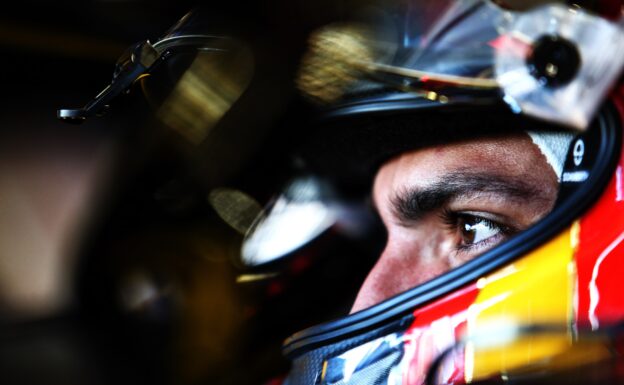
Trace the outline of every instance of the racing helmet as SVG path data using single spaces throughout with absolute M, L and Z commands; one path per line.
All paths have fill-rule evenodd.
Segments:
M 622 105 L 620 80 L 622 43 L 621 3 L 571 4 L 552 3 L 518 4 L 488 1 L 410 1 L 369 7 L 351 21 L 331 24 L 311 35 L 308 52 L 303 58 L 297 84 L 305 97 L 318 106 L 319 117 L 312 128 L 319 136 L 303 158 L 335 184 L 368 190 L 388 232 L 384 251 L 367 277 L 348 316 L 300 331 L 287 339 L 283 351 L 294 363 L 286 384 L 379 384 L 549 382 L 561 383 L 622 382 L 620 325 L 624 309 L 617 283 L 622 270 L 621 139 Z M 472 256 L 441 265 L 446 252 L 430 251 L 446 241 L 437 234 L 430 215 L 459 189 L 475 184 L 481 198 L 503 187 L 494 180 L 481 180 L 479 163 L 495 168 L 511 154 L 502 152 L 490 157 L 489 139 L 512 137 L 519 152 L 520 140 L 532 142 L 556 173 L 557 191 L 548 210 L 499 242 L 488 243 L 507 231 L 504 225 L 492 231 L 487 218 L 460 220 L 460 254 L 477 243 L 488 244 Z M 422 188 L 450 163 L 463 175 L 452 173 L 435 182 L 433 191 Z M 525 181 L 540 173 L 535 161 L 525 174 L 520 160 L 512 165 Z M 529 196 L 534 204 L 548 184 L 542 180 Z M 470 214 L 475 201 L 470 197 L 464 213 Z M 471 147 L 473 151 L 445 151 L 446 145 L 456 149 Z M 522 216 L 532 209 L 525 207 L 513 215 Z M 470 179 L 460 188 L 457 180 Z
M 286 338 L 281 351 L 291 363 L 284 384 L 396 384 L 549 381 L 589 383 L 623 381 L 621 323 L 624 307 L 617 281 L 623 270 L 621 245 L 623 230 L 621 132 L 624 103 L 619 80 L 624 59 L 624 33 L 619 2 L 597 1 L 589 4 L 493 2 L 484 0 L 436 1 L 411 0 L 403 2 L 359 2 L 352 15 L 314 31 L 294 77 L 300 96 L 289 101 L 280 119 L 267 119 L 265 105 L 276 100 L 270 82 L 258 83 L 261 58 L 238 39 L 222 34 L 196 33 L 196 14 L 191 14 L 160 39 L 138 43 L 119 64 L 112 84 L 82 109 L 59 111 L 59 117 L 76 123 L 103 112 L 116 97 L 139 83 L 161 122 L 193 143 L 192 161 L 206 191 L 214 250 L 237 248 L 232 261 L 236 284 L 249 288 L 254 304 L 243 317 L 253 336 L 247 347 L 302 329 Z M 478 201 L 513 209 L 512 214 L 496 216 L 474 205 Z M 473 204 L 460 209 L 449 207 L 457 199 Z M 483 175 L 481 165 L 506 175 Z M 224 236 L 223 222 L 236 237 Z M 419 191 L 425 181 L 434 189 Z M 502 191 L 507 199 L 494 200 Z

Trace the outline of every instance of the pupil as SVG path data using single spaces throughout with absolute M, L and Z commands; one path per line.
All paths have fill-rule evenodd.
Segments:
M 473 244 L 476 236 L 476 225 L 477 225 L 479 221 L 474 219 L 464 219 L 463 228 L 463 241 L 467 244 Z

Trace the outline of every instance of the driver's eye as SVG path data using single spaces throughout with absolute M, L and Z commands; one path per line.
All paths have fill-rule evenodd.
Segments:
M 456 247 L 458 251 L 479 249 L 492 246 L 503 241 L 511 235 L 517 232 L 518 230 L 494 220 L 478 215 L 471 213 L 453 213 L 447 212 L 445 215 L 445 221 L 456 238 Z
M 503 232 L 502 226 L 489 219 L 471 215 L 458 215 L 458 227 L 461 237 L 461 245 L 465 246 L 478 244 L 488 240 L 493 237 L 497 236 Z

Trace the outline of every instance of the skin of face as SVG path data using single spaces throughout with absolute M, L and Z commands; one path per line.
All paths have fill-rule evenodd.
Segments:
M 553 207 L 558 191 L 558 178 L 542 153 L 526 134 L 520 133 L 498 138 L 483 138 L 452 144 L 441 145 L 404 153 L 384 163 L 376 174 L 373 190 L 373 202 L 387 230 L 387 242 L 384 250 L 362 285 L 352 308 L 352 313 L 369 307 L 442 274 L 466 262 L 513 235 L 527 228 L 548 213 Z

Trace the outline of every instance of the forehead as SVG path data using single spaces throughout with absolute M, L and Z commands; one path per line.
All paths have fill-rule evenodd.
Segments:
M 527 134 L 519 133 L 502 137 L 492 138 L 481 138 L 451 144 L 437 145 L 426 148 L 405 152 L 385 162 L 378 171 L 375 178 L 374 189 L 375 200 L 382 193 L 386 191 L 393 191 L 404 186 L 417 187 L 422 187 L 435 182 L 443 181 L 446 174 L 464 171 L 475 173 L 491 174 L 501 176 L 520 177 L 528 183 L 540 184 L 545 175 L 552 178 L 556 176 L 543 155 Z

